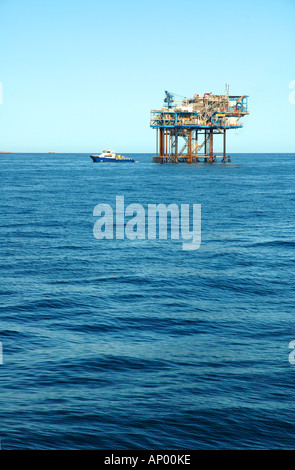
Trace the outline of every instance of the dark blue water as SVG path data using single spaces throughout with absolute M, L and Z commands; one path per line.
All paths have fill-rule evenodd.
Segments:
M 295 339 L 295 241 L 294 232 L 295 210 L 295 154 L 234 155 L 231 164 L 161 165 L 152 163 L 150 155 L 136 155 L 138 163 L 122 165 L 94 164 L 88 155 L 52 154 L 15 154 L 0 156 L 1 197 L 0 201 L 1 295 L 0 339 L 3 350 L 3 362 L 0 366 L 1 388 L 0 437 L 4 449 L 295 449 L 295 366 L 289 362 L 289 342 Z M 180 240 L 96 240 L 93 235 L 93 209 L 99 202 L 114 206 L 116 195 L 123 195 L 126 203 L 202 204 L 202 242 L 199 250 L 183 251 Z

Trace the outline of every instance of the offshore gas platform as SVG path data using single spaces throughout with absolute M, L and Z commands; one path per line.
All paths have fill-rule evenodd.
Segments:
M 175 99 L 175 94 L 165 91 L 164 106 L 160 109 L 151 111 L 150 126 L 157 130 L 156 145 L 156 154 L 153 158 L 154 162 L 164 163 L 183 162 L 192 163 L 202 161 L 211 163 L 220 158 L 222 162 L 231 161 L 230 156 L 226 154 L 226 130 L 231 129 L 237 129 L 244 126 L 240 119 L 249 113 L 248 108 L 248 95 L 237 96 L 229 95 L 229 88 L 227 84 L 223 95 L 215 95 L 206 92 L 203 96 L 196 94 L 191 98 Z M 214 154 L 213 145 L 214 134 L 221 134 L 223 138 L 223 150 L 220 155 Z

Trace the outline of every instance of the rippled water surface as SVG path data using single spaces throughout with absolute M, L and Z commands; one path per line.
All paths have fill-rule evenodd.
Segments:
M 295 154 L 235 154 L 230 164 L 161 165 L 152 163 L 152 155 L 136 154 L 137 164 L 95 164 L 85 154 L 13 154 L 0 156 L 1 200 L 0 257 L 1 293 L 0 339 L 3 350 L 3 362 L 0 366 L 1 390 L 1 423 L 0 436 L 3 449 L 269 449 L 295 448 L 295 365 L 289 362 L 289 344 L 295 337 L 295 242 L 294 231 L 295 209 Z M 202 241 L 199 250 L 184 251 L 180 240 L 122 239 L 97 240 L 93 235 L 93 208 L 101 202 L 115 207 L 116 195 L 124 195 L 125 204 L 201 204 L 202 224 Z

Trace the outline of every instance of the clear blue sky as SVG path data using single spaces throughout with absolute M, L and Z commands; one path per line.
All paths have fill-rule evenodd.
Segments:
M 165 89 L 187 97 L 197 93 L 224 93 L 225 83 L 230 85 L 230 94 L 249 94 L 250 115 L 244 118 L 244 129 L 228 132 L 228 152 L 295 152 L 295 105 L 289 102 L 289 85 L 295 78 L 295 0 L 202 1 L 196 0 L 152 0 L 148 1 L 122 0 L 0 0 L 0 80 L 3 90 L 3 101 L 0 107 L 0 150 L 19 152 L 95 152 L 108 145 L 118 152 L 153 152 L 155 148 L 155 131 L 149 128 L 150 110 L 162 107 Z

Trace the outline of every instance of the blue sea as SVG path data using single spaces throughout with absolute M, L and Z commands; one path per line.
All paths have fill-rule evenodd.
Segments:
M 1 387 L 0 436 L 2 450 L 118 450 L 173 449 L 206 450 L 240 449 L 244 450 L 295 449 L 295 369 L 290 342 L 295 340 L 295 154 L 252 154 L 233 154 L 231 163 L 161 165 L 152 162 L 152 154 L 137 154 L 135 164 L 94 164 L 87 154 L 1 154 L 0 159 L 0 209 L 1 217 L 0 240 L 1 311 L 0 322 L 1 359 L 0 370 Z M 124 196 L 125 204 L 178 204 L 201 204 L 201 246 L 195 250 L 184 250 L 180 239 L 98 239 L 94 237 L 94 209 L 97 204 L 107 204 L 115 209 L 116 196 Z

